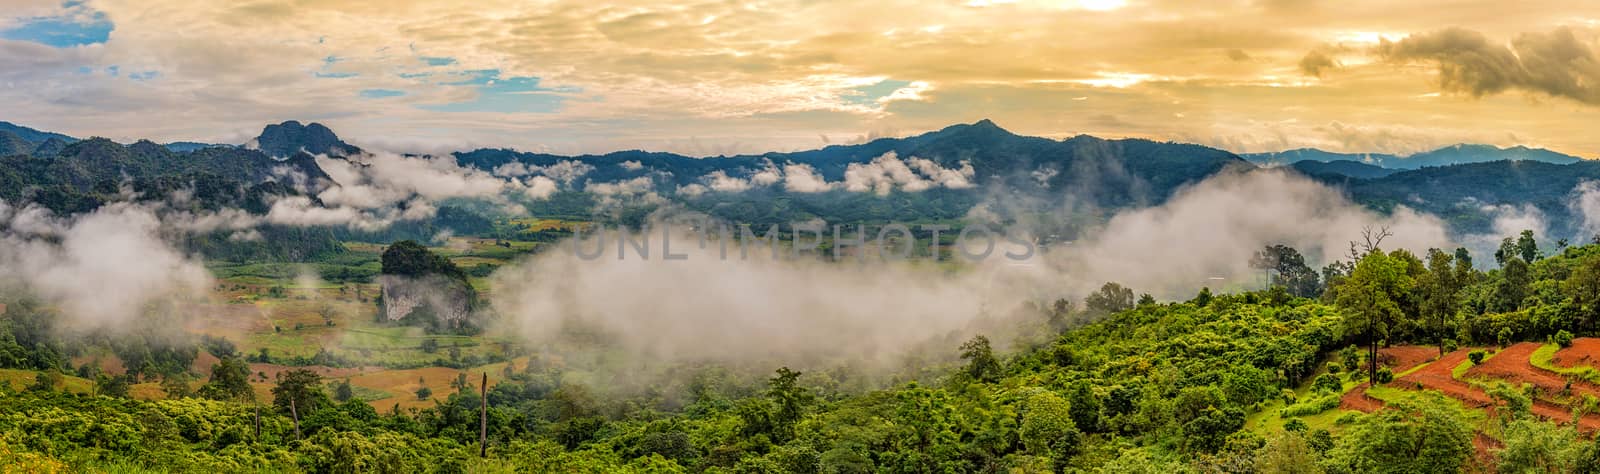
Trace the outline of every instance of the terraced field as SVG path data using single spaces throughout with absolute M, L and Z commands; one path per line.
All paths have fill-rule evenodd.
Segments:
M 1462 348 L 1437 359 L 1418 362 L 1413 358 L 1396 358 L 1404 362 L 1392 368 L 1402 374 L 1384 388 L 1437 391 L 1462 403 L 1465 407 L 1492 412 L 1502 404 L 1489 391 L 1501 384 L 1532 396 L 1531 413 L 1551 421 L 1576 424 L 1584 432 L 1600 431 L 1600 414 L 1581 409 L 1586 398 L 1600 398 L 1600 386 L 1585 378 L 1595 370 L 1586 363 L 1600 359 L 1600 338 L 1578 338 L 1571 347 L 1558 349 L 1558 345 L 1529 342 L 1519 343 L 1491 353 L 1481 348 Z M 1364 382 L 1342 395 L 1340 408 L 1345 410 L 1372 411 L 1383 406 L 1382 397 L 1375 397 Z M 1488 354 L 1479 365 L 1470 362 L 1469 353 L 1482 349 Z M 1408 347 L 1385 349 L 1386 353 L 1401 353 L 1416 350 Z

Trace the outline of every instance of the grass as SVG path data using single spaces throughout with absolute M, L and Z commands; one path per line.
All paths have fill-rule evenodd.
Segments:
M 1285 417 L 1281 415 L 1281 411 L 1290 405 L 1280 396 L 1259 404 L 1259 409 L 1246 415 L 1246 429 L 1266 437 L 1280 429 L 1290 419 L 1298 418 L 1312 429 L 1328 429 L 1332 432 L 1336 426 L 1335 420 L 1347 413 L 1361 413 L 1357 411 L 1335 408 L 1315 414 Z M 1318 395 L 1312 393 L 1311 386 L 1316 377 L 1327 372 L 1326 364 L 1321 364 L 1316 372 L 1306 378 L 1294 391 L 1296 400 L 1301 403 Z M 1356 387 L 1360 383 L 1348 381 L 1341 375 L 1342 384 L 1340 394 L 1346 393 Z
M 1566 376 L 1578 378 L 1591 383 L 1600 384 L 1600 371 L 1593 367 L 1584 366 L 1580 367 L 1565 367 L 1555 364 L 1553 360 L 1555 355 L 1561 348 L 1558 344 L 1548 343 L 1533 352 L 1530 356 L 1530 365 Z
M 0 369 L 0 383 L 8 383 L 14 390 L 21 390 L 34 383 L 36 376 L 41 372 L 32 370 L 12 369 Z M 74 393 L 91 393 L 94 385 L 90 380 L 74 376 L 62 374 L 63 383 L 61 388 Z

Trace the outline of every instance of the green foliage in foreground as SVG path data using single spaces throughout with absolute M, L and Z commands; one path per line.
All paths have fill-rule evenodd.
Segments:
M 778 368 L 758 381 L 716 376 L 718 367 L 693 367 L 627 392 L 612 389 L 625 378 L 540 359 L 505 371 L 483 399 L 473 377 L 461 376 L 443 401 L 420 411 L 378 410 L 327 385 L 308 370 L 285 372 L 268 400 L 255 400 L 237 357 L 224 357 L 192 399 L 175 383 L 170 401 L 128 401 L 110 380 L 98 396 L 60 393 L 58 383 L 41 383 L 22 392 L 0 387 L 0 471 L 45 472 L 55 468 L 100 471 L 522 472 L 899 473 L 956 472 L 1448 472 L 1452 471 L 1577 472 L 1600 465 L 1600 448 L 1588 436 L 1529 414 L 1536 395 L 1502 384 L 1484 388 L 1497 404 L 1490 410 L 1467 409 L 1437 393 L 1383 385 L 1395 370 L 1373 366 L 1370 350 L 1383 343 L 1488 343 L 1514 338 L 1555 339 L 1593 334 L 1600 283 L 1600 246 L 1577 248 L 1527 264 L 1514 243 L 1500 256 L 1507 268 L 1485 273 L 1451 264 L 1458 256 L 1431 251 L 1427 263 L 1407 253 L 1371 251 L 1355 265 L 1326 272 L 1332 282 L 1319 300 L 1295 296 L 1284 288 L 1236 294 L 1204 293 L 1190 302 L 1156 303 L 1110 283 L 1078 312 L 1067 302 L 1023 311 L 1021 325 L 1049 332 L 1022 348 L 981 336 L 945 345 L 946 359 L 961 361 L 939 375 L 876 390 L 859 389 L 846 371 Z M 54 374 L 66 368 L 70 348 L 37 343 L 35 323 L 7 316 L 4 364 Z M 1369 415 L 1337 409 L 1346 389 L 1374 372 L 1380 385 L 1368 391 L 1386 407 Z M 478 458 L 479 406 L 487 401 L 488 458 Z M 1075 328 L 1065 322 L 1099 319 Z

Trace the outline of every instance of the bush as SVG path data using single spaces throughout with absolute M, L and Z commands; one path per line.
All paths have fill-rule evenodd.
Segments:
M 1468 356 L 1473 365 L 1477 365 L 1481 364 L 1487 354 L 1481 350 L 1474 350 L 1469 353 Z
M 1307 399 L 1299 403 L 1285 407 L 1280 412 L 1280 417 L 1286 417 L 1307 416 L 1322 413 L 1338 407 L 1341 401 L 1341 396 L 1337 393 L 1331 393 Z
M 1394 379 L 1394 375 L 1390 368 L 1384 367 L 1378 370 L 1376 374 L 1376 384 L 1386 384 L 1392 382 Z
M 1445 352 L 1447 353 L 1456 351 L 1459 347 L 1457 341 L 1454 339 L 1445 339 L 1442 344 Z
M 1313 390 L 1321 392 L 1342 392 L 1342 384 L 1337 375 L 1329 374 L 1321 374 L 1313 382 L 1312 386 Z
M 1336 374 L 1343 371 L 1343 365 L 1338 362 L 1329 362 L 1327 365 L 1328 372 L 1332 374 Z
M 1568 330 L 1560 330 L 1552 337 L 1552 341 L 1558 344 L 1562 348 L 1571 347 L 1573 336 Z

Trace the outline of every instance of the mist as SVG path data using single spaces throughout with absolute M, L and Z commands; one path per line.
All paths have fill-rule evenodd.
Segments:
M 199 260 L 174 248 L 162 236 L 162 224 L 152 207 L 125 202 L 110 203 L 90 213 L 69 217 L 58 217 L 39 207 L 31 206 L 16 208 L 0 200 L 0 268 L 4 268 L 0 282 L 29 291 L 60 311 L 69 325 L 87 329 L 122 329 L 133 323 L 151 304 L 204 298 L 213 278 Z
M 1050 246 L 1026 262 L 992 258 L 977 263 L 918 261 L 821 262 L 814 259 L 778 260 L 756 255 L 741 260 L 736 246 L 724 260 L 715 241 L 702 248 L 694 235 L 681 231 L 672 237 L 673 252 L 687 255 L 683 260 L 641 259 L 631 249 L 626 258 L 617 259 L 614 237 L 600 259 L 578 259 L 570 241 L 500 269 L 492 277 L 491 305 L 506 325 L 496 330 L 515 331 L 535 347 L 549 348 L 576 334 L 597 337 L 607 348 L 637 357 L 674 362 L 776 360 L 797 364 L 852 360 L 885 368 L 913 348 L 938 342 L 952 359 L 960 340 L 996 329 L 995 317 L 1016 317 L 1021 308 L 1045 306 L 1058 297 L 1077 301 L 1107 282 L 1115 282 L 1166 301 L 1187 300 L 1203 287 L 1231 291 L 1263 287 L 1260 271 L 1249 267 L 1250 257 L 1266 245 L 1285 244 L 1300 250 L 1314 266 L 1344 258 L 1365 229 L 1388 229 L 1393 235 L 1382 241 L 1384 250 L 1405 249 L 1422 256 L 1428 248 L 1453 248 L 1465 242 L 1497 242 L 1501 236 L 1451 236 L 1442 219 L 1401 206 L 1385 216 L 1351 202 L 1336 189 L 1279 169 L 1224 173 L 1182 189 L 1163 205 L 1119 212 L 1096 227 L 1081 230 L 1081 239 Z M 1510 230 L 1536 218 L 1510 210 L 1501 230 Z M 651 250 L 660 253 L 660 233 L 649 234 Z M 581 245 L 589 254 L 596 247 L 591 234 Z

